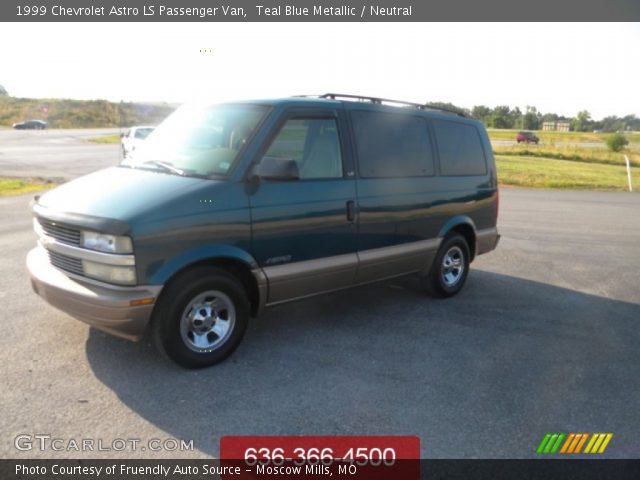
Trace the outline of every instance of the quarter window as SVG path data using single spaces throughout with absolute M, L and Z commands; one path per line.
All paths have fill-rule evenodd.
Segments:
M 433 121 L 439 154 L 441 174 L 447 176 L 482 175 L 486 174 L 486 164 L 482 146 L 477 129 L 471 125 L 447 121 L 435 120 Z

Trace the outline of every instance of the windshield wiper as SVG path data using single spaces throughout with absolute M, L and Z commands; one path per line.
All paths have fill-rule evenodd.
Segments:
M 169 171 L 176 174 L 181 176 L 185 176 L 185 172 L 179 168 L 175 167 L 169 163 L 155 160 L 149 160 L 151 161 L 146 161 L 142 163 L 145 164 L 149 164 L 160 167 L 167 171 Z

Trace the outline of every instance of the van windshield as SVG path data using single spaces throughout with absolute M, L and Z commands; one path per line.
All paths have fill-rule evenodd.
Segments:
M 178 175 L 204 177 L 217 176 L 225 177 L 237 160 L 239 153 L 250 138 L 268 107 L 252 105 L 230 105 L 204 106 L 184 105 L 176 110 L 137 147 L 133 155 L 122 162 L 122 166 L 137 168 L 148 168 Z

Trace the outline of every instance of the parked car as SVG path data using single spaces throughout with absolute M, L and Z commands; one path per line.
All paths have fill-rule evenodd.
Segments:
M 136 149 L 149 135 L 156 128 L 151 126 L 134 126 L 127 130 L 121 137 L 121 144 L 123 159 L 131 156 Z
M 50 304 L 95 327 L 129 339 L 139 339 L 150 326 L 157 346 L 182 366 L 192 368 L 209 366 L 228 357 L 240 343 L 250 318 L 256 317 L 265 307 L 403 275 L 418 274 L 427 293 L 448 298 L 463 289 L 473 259 L 497 246 L 498 185 L 490 141 L 482 124 L 470 118 L 409 103 L 390 106 L 381 99 L 328 94 L 318 98 L 296 98 L 205 106 L 183 106 L 170 116 L 136 152 L 136 156 L 119 165 L 78 178 L 40 196 L 34 204 L 34 226 L 40 242 L 26 258 L 34 290 Z
M 28 129 L 34 129 L 41 130 L 47 128 L 47 122 L 40 120 L 30 120 L 23 122 L 19 123 L 15 123 L 11 126 L 15 129 L 21 130 Z
M 519 145 L 521 142 L 538 144 L 539 142 L 539 138 L 531 132 L 526 131 L 522 131 L 517 133 L 516 140 Z

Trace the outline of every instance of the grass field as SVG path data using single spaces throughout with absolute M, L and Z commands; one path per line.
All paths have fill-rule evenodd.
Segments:
M 89 139 L 89 142 L 99 144 L 116 144 L 120 143 L 121 139 L 120 135 L 115 134 L 117 135 L 110 135 L 94 137 Z
M 0 196 L 16 195 L 39 191 L 51 188 L 55 186 L 55 184 L 40 181 L 20 179 L 4 178 L 0 178 Z
M 540 145 L 524 144 L 505 147 L 497 146 L 493 148 L 497 163 L 499 182 L 504 185 L 540 188 L 628 191 L 628 183 L 624 155 L 627 155 L 632 166 L 632 184 L 635 189 L 640 190 L 640 133 L 634 132 L 624 134 L 630 143 L 624 152 L 617 153 L 609 151 L 605 146 L 606 140 L 612 134 L 606 133 L 538 131 L 534 133 L 540 138 Z M 518 130 L 503 130 L 487 129 L 491 140 L 515 140 Z M 602 147 L 591 148 L 578 145 L 584 143 L 601 143 Z
M 614 165 L 625 165 L 624 155 L 628 155 L 631 165 L 640 167 L 640 148 L 633 146 L 624 150 L 623 152 L 612 152 L 607 149 L 601 148 L 585 148 L 570 146 L 530 145 L 522 144 L 506 147 L 501 147 L 497 146 L 493 148 L 494 153 L 498 155 L 519 156 L 537 158 L 548 158 L 560 160 L 568 160 L 589 163 L 600 163 Z
M 577 161 L 504 155 L 496 155 L 499 182 L 504 185 L 540 188 L 547 188 L 622 191 L 628 191 L 626 167 L 599 163 L 589 163 Z M 632 183 L 635 189 L 640 189 L 640 168 L 632 169 Z
M 534 132 L 540 139 L 541 143 L 549 144 L 564 143 L 605 143 L 607 138 L 612 134 L 610 133 L 571 132 L 541 131 Z M 495 129 L 487 129 L 488 133 L 491 140 L 515 140 L 517 134 L 519 130 Z M 640 143 L 640 133 L 635 132 L 631 133 L 625 133 L 626 138 L 632 143 Z

